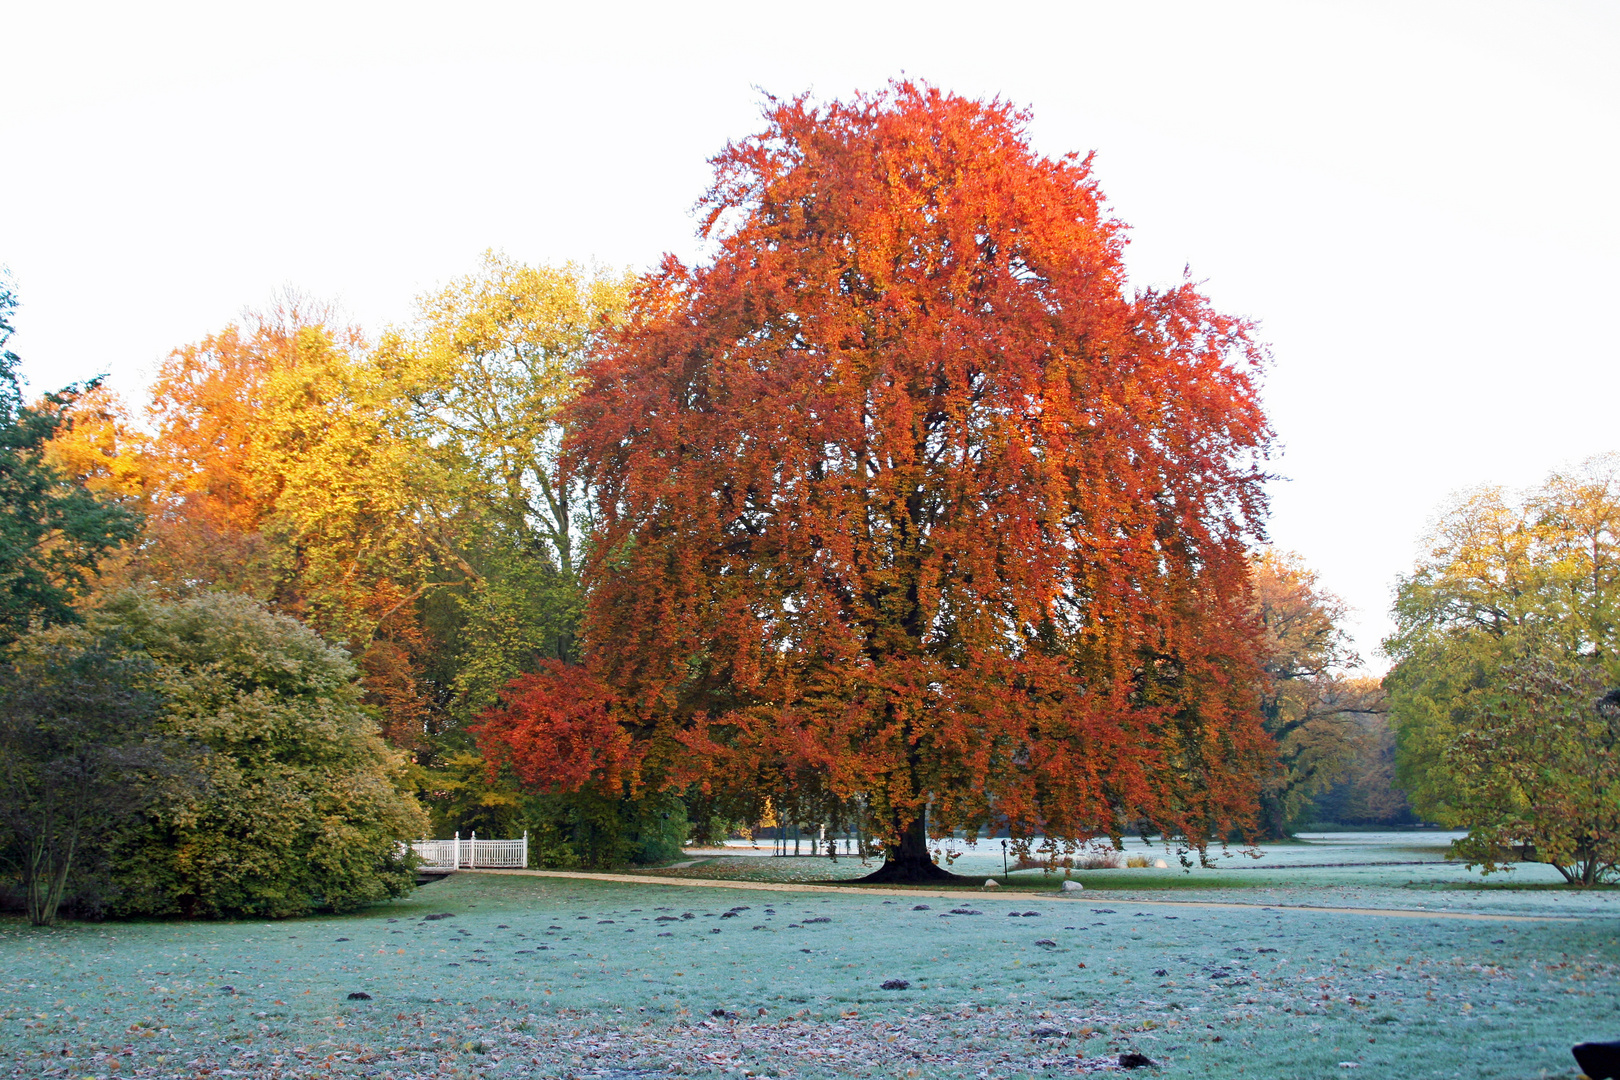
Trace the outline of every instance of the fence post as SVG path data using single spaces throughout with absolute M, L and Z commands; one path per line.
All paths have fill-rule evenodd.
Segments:
M 461 842 L 458 830 L 454 835 L 453 862 L 453 869 L 460 870 L 461 860 Z
M 522 867 L 528 869 L 528 838 L 529 834 L 526 828 L 521 839 L 523 840 L 522 849 Z
M 477 869 L 477 840 L 476 829 L 471 833 L 471 844 L 469 852 L 469 869 Z

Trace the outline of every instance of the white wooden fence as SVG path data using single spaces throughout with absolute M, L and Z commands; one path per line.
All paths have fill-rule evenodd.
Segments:
M 409 846 L 421 860 L 418 870 L 430 873 L 446 873 L 461 869 L 527 868 L 528 859 L 528 835 L 526 831 L 521 839 L 507 840 L 479 840 L 475 831 L 469 839 L 463 840 L 458 833 L 450 840 L 423 840 L 414 842 Z

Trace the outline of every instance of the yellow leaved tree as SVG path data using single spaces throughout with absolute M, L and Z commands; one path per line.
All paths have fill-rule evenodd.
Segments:
M 405 405 L 411 441 L 454 459 L 463 529 L 471 537 L 477 573 L 473 586 L 460 594 L 466 642 L 456 690 L 469 713 L 493 702 L 496 689 L 541 658 L 572 658 L 580 606 L 579 572 L 590 527 L 590 498 L 562 456 L 562 411 L 578 392 L 580 369 L 590 351 L 622 321 L 632 277 L 574 265 L 526 267 L 491 251 L 475 271 L 422 298 L 414 326 L 385 336 L 374 354 L 375 367 Z
M 1439 514 L 1414 573 L 1399 580 L 1395 610 L 1397 629 L 1383 647 L 1396 665 L 1386 679 L 1398 739 L 1397 772 L 1420 814 L 1443 824 L 1470 829 L 1456 853 L 1490 869 L 1520 857 L 1549 862 L 1573 884 L 1587 885 L 1615 874 L 1620 862 L 1620 682 L 1620 454 L 1604 454 L 1552 475 L 1541 486 L 1521 492 L 1486 486 L 1460 494 Z

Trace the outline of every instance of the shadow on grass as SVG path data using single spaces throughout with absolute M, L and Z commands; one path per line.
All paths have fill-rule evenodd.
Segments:
M 1185 869 L 1128 868 L 1085 870 L 1046 875 L 1037 870 L 988 875 L 998 882 L 997 890 L 984 890 L 979 874 L 956 882 L 876 883 L 860 881 L 874 866 L 862 866 L 858 859 L 840 859 L 835 865 L 825 856 L 777 857 L 715 856 L 693 866 L 629 868 L 626 872 L 651 878 L 785 885 L 826 886 L 865 890 L 894 890 L 991 896 L 998 892 L 1044 895 L 1059 893 L 1066 879 L 1083 885 L 1084 892 L 1068 894 L 1075 899 L 1116 897 L 1123 893 L 1195 898 L 1212 893 L 1238 894 L 1277 891 L 1364 889 L 1389 892 L 1386 903 L 1411 892 L 1486 895 L 1534 894 L 1577 896 L 1620 889 L 1618 884 L 1576 890 L 1560 881 L 1490 880 L 1473 875 L 1455 881 L 1464 872 L 1459 863 L 1436 860 L 1348 862 L 1319 866 L 1249 865 Z

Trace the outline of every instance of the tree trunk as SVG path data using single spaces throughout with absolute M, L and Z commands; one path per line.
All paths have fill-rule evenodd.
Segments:
M 857 880 L 870 883 L 941 883 L 972 884 L 974 880 L 951 873 L 933 862 L 928 849 L 925 819 L 921 816 L 899 827 L 900 843 L 894 847 L 885 847 L 883 864 L 877 871 Z
M 1280 799 L 1262 792 L 1259 799 L 1257 827 L 1260 839 L 1277 842 L 1289 840 L 1290 835 L 1286 827 L 1287 823 L 1283 817 Z
M 42 859 L 37 842 L 30 845 L 30 850 L 26 853 L 23 865 L 23 884 L 25 895 L 27 914 L 31 924 L 35 926 L 46 925 L 43 916 L 43 903 L 41 884 L 43 873 L 41 866 Z

